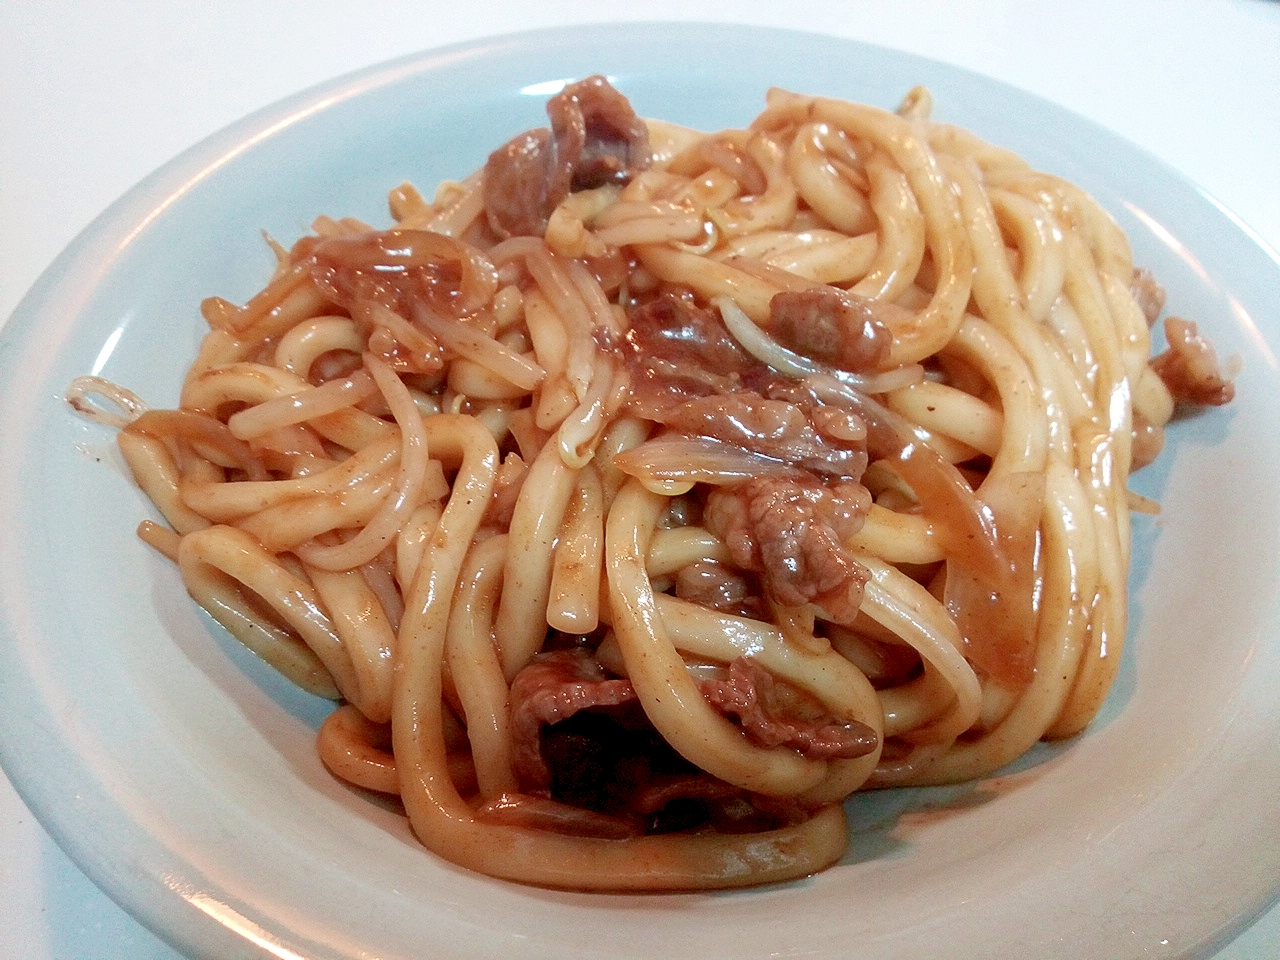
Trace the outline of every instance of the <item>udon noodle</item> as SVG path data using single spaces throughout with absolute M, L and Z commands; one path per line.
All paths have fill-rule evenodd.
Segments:
M 441 858 L 500 878 L 584 890 L 671 890 L 756 884 L 804 876 L 836 862 L 849 841 L 842 802 L 858 789 L 965 781 L 995 772 L 1041 740 L 1071 737 L 1089 724 L 1114 679 L 1125 634 L 1130 510 L 1154 507 L 1126 490 L 1129 473 L 1155 456 L 1178 403 L 1225 403 L 1233 389 L 1192 323 L 1167 321 L 1168 349 L 1152 360 L 1151 332 L 1164 298 L 1111 218 L 1082 190 L 931 116 L 928 92 L 913 90 L 897 111 L 774 90 L 748 128 L 707 134 L 636 117 L 628 101 L 599 77 L 572 84 L 549 102 L 550 127 L 520 134 L 467 179 L 442 184 L 429 202 L 407 183 L 390 193 L 391 228 L 326 217 L 278 258 L 274 277 L 242 307 L 215 297 L 202 304 L 209 327 L 174 410 L 149 409 L 125 390 L 87 377 L 72 385 L 72 404 L 116 425 L 123 458 L 167 523 L 143 522 L 140 536 L 176 562 L 190 595 L 240 641 L 307 690 L 339 702 L 317 737 L 323 763 L 354 787 L 399 796 L 416 837 Z

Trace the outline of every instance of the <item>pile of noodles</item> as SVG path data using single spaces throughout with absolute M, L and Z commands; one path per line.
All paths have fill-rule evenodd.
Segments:
M 1128 474 L 1155 455 L 1178 402 L 1224 403 L 1232 389 L 1191 323 L 1168 321 L 1169 349 L 1152 361 L 1150 332 L 1163 298 L 1108 215 L 1081 190 L 930 116 L 928 93 L 916 89 L 897 111 L 773 90 L 751 126 L 708 135 L 636 117 L 625 99 L 598 77 L 569 86 L 549 104 L 550 127 L 519 135 L 466 180 L 442 184 L 430 203 L 408 184 L 391 192 L 392 229 L 324 217 L 280 259 L 272 280 L 244 306 L 206 300 L 207 333 L 174 410 L 149 410 L 125 390 L 86 377 L 72 386 L 72 404 L 119 427 L 119 449 L 169 526 L 144 521 L 141 536 L 176 562 L 191 596 L 234 635 L 304 688 L 341 703 L 319 733 L 320 754 L 334 774 L 364 789 L 400 796 L 416 836 L 440 857 L 501 878 L 576 889 L 680 889 L 764 883 L 805 875 L 834 863 L 848 843 L 842 800 L 861 788 L 958 782 L 994 772 L 1044 738 L 1070 737 L 1088 724 L 1113 682 L 1124 637 L 1130 540 Z

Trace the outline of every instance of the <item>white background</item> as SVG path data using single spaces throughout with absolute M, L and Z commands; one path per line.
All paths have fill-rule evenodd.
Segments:
M 1203 188 L 1274 249 L 1280 249 L 1280 4 L 1272 0 L 973 0 L 897 0 L 893 2 L 710 2 L 546 0 L 471 0 L 461 3 L 316 0 L 5 0 L 0 3 L 0 322 L 8 317 L 38 275 L 79 231 L 126 189 L 175 154 L 245 114 L 325 79 L 399 55 L 495 33 L 608 19 L 717 20 L 810 29 L 877 43 L 960 65 L 1049 98 L 1127 137 Z M 22 960 L 176 960 L 177 955 L 107 900 L 54 845 L 0 774 L 0 957 Z M 1273 960 L 1280 955 L 1280 908 L 1275 908 L 1215 956 L 1215 960 Z

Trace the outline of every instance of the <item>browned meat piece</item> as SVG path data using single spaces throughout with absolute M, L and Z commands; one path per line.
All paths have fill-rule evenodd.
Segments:
M 589 189 L 613 183 L 624 184 L 651 162 L 652 157 L 646 125 L 635 113 L 627 98 L 610 85 L 603 76 L 596 75 L 570 85 L 549 101 L 547 110 L 561 159 L 569 162 L 571 171 L 570 191 Z
M 810 812 L 800 802 L 760 797 L 711 776 L 681 757 L 649 723 L 629 680 L 612 677 L 587 648 L 579 646 L 540 654 L 512 680 L 510 699 L 520 792 L 494 798 L 478 812 L 487 822 L 529 825 L 577 835 L 608 837 L 704 828 L 732 831 L 766 829 L 801 819 Z M 761 746 L 791 748 L 814 760 L 862 757 L 877 748 L 876 733 L 862 723 L 838 721 L 813 697 L 777 680 L 760 666 L 742 658 L 698 685 L 710 704 L 738 722 L 745 736 Z
M 790 477 L 764 476 L 730 487 L 713 490 L 708 497 L 704 520 L 709 528 L 724 540 L 733 562 L 741 568 L 760 573 L 767 596 L 782 606 L 799 606 L 812 602 L 822 608 L 828 618 L 839 623 L 851 623 L 857 615 L 868 573 L 843 545 L 861 528 L 870 505 L 870 494 L 856 481 L 828 484 L 800 475 Z
M 1211 343 L 1199 334 L 1196 326 L 1192 321 L 1171 317 L 1165 320 L 1165 335 L 1170 348 L 1152 360 L 1150 365 L 1168 388 L 1177 403 L 1197 406 L 1226 404 L 1234 398 L 1234 385 L 1223 373 Z
M 598 661 L 581 647 L 542 653 L 519 672 L 513 680 L 510 692 L 512 735 L 515 751 L 513 761 L 517 774 L 530 792 L 546 794 L 551 784 L 551 773 L 542 754 L 542 729 L 590 708 L 613 707 L 636 702 L 636 694 L 629 680 L 610 677 Z
M 557 163 L 551 131 L 545 127 L 522 132 L 489 156 L 484 169 L 483 188 L 487 221 L 496 234 L 503 238 L 518 235 L 541 235 L 545 230 L 549 215 L 568 193 L 568 178 L 562 164 Z
M 692 299 L 665 293 L 633 309 L 629 318 L 630 327 L 625 340 L 614 345 L 631 373 L 631 406 L 646 415 L 653 409 L 661 409 L 690 397 L 725 392 L 740 388 L 743 378 L 752 373 L 767 375 L 767 368 L 744 352 L 732 338 L 715 312 L 697 305 Z
M 802 818 L 806 811 L 797 803 L 756 797 L 695 767 L 676 752 L 649 723 L 628 680 L 611 678 L 586 648 L 575 648 L 541 654 L 517 675 L 511 686 L 511 705 L 522 793 L 498 797 L 479 812 L 489 822 L 526 824 L 578 835 L 609 836 L 666 832 L 707 827 L 731 830 L 767 829 Z
M 571 192 L 628 180 L 652 161 L 647 129 L 624 96 L 599 75 L 569 85 L 547 103 L 547 112 L 552 126 L 524 132 L 490 155 L 484 170 L 484 195 L 487 220 L 498 236 L 542 235 L 553 211 Z
M 842 722 L 821 711 L 815 704 L 783 703 L 782 689 L 768 671 L 742 657 L 730 664 L 727 679 L 705 680 L 700 686 L 705 697 L 724 712 L 736 716 L 743 729 L 754 742 L 767 747 L 784 746 L 794 749 L 812 759 L 852 759 L 870 754 L 878 744 L 877 735 L 872 728 L 857 721 Z
M 832 286 L 819 286 L 804 290 L 780 292 L 770 300 L 769 330 L 778 341 L 797 353 L 851 372 L 873 370 L 887 357 L 892 340 L 889 329 L 877 314 L 878 305 L 874 301 Z

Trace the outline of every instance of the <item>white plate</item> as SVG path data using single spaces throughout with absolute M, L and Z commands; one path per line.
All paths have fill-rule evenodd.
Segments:
M 728 26 L 623 25 L 514 36 L 426 54 L 345 78 L 249 118 L 171 162 L 111 207 L 45 274 L 0 335 L 0 760 L 25 800 L 83 870 L 144 923 L 193 956 L 357 958 L 813 957 L 910 958 L 1187 956 L 1209 951 L 1270 902 L 1280 881 L 1280 442 L 1275 306 L 1280 265 L 1214 203 L 1129 144 L 1060 109 L 976 75 L 909 56 L 838 39 Z M 642 113 L 704 128 L 744 125 L 759 109 L 769 84 L 894 106 L 911 85 L 930 85 L 939 118 L 961 124 L 1090 189 L 1131 234 L 1138 261 L 1158 273 L 1174 310 L 1199 320 L 1224 352 L 1245 359 L 1234 406 L 1179 426 L 1165 458 L 1136 484 L 1165 503 L 1162 518 L 1137 520 L 1131 632 L 1119 679 L 1098 721 L 1082 738 L 1023 760 L 1004 776 L 966 787 L 857 796 L 849 806 L 856 837 L 841 865 L 805 882 L 732 894 L 626 897 L 554 893 L 492 881 L 437 861 L 413 841 L 400 818 L 339 786 L 317 762 L 312 735 L 326 708 L 278 680 L 193 609 L 173 571 L 133 537 L 149 507 L 123 476 L 107 433 L 73 416 L 60 399 L 70 378 L 93 371 L 135 388 L 154 403 L 171 403 L 201 331 L 198 300 L 213 293 L 241 301 L 263 283 L 271 262 L 260 229 L 289 242 L 320 212 L 386 223 L 385 192 L 405 178 L 423 187 L 470 172 L 500 141 L 543 120 L 542 103 L 554 80 L 607 72 Z

